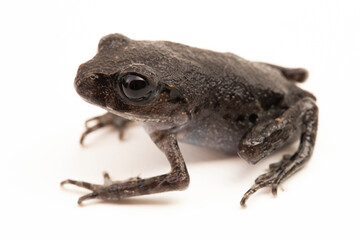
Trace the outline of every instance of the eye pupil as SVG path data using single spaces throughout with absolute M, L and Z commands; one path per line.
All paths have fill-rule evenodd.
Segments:
M 134 74 L 127 74 L 120 77 L 120 84 L 119 82 L 122 91 L 127 98 L 134 101 L 141 101 L 146 99 L 151 95 L 153 88 L 147 79 L 141 76 Z
M 146 87 L 146 82 L 142 80 L 135 80 L 137 79 L 133 80 L 129 83 L 128 89 L 129 87 L 132 90 L 138 90 L 142 89 Z

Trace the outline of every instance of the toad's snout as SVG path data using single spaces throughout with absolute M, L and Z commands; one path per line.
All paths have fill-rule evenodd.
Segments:
M 107 96 L 109 93 L 109 86 L 108 76 L 103 74 L 96 74 L 92 73 L 90 74 L 86 74 L 78 73 L 78 74 L 75 79 L 74 84 L 76 90 L 79 95 L 85 100 L 93 104 L 104 107 L 106 106 L 106 100 Z

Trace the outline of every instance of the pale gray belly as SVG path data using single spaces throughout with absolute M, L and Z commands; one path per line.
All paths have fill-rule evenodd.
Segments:
M 213 122 L 191 123 L 179 130 L 178 135 L 178 139 L 179 141 L 203 147 L 208 148 L 214 149 L 229 154 L 236 154 L 238 145 L 240 140 L 246 131 L 233 124 L 227 124 L 223 121 L 218 122 Z

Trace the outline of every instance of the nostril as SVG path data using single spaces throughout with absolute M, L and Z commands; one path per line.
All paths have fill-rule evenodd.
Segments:
M 109 80 L 110 76 L 102 73 L 87 73 L 85 74 L 78 74 L 75 80 L 75 88 L 78 94 L 85 100 L 99 106 L 106 106 L 106 102 L 109 94 Z
M 108 87 L 109 81 L 111 77 L 110 75 L 102 73 L 91 73 L 87 75 L 86 76 L 84 79 L 86 81 L 90 84 L 94 85 L 95 88 L 100 87 Z
M 99 78 L 99 76 L 95 74 L 91 74 L 89 77 L 90 80 L 95 80 Z

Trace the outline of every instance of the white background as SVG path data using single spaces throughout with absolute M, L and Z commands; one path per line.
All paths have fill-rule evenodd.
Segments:
M 0 239 L 11 239 L 166 239 L 194 238 L 207 239 L 305 239 L 314 238 L 359 239 L 359 149 L 359 118 L 360 8 L 356 1 L 203 1 L 97 1 L 33 1 L 4 1 L 0 4 L 1 42 L 0 46 L 1 92 L 0 213 Z M 291 146 L 253 167 L 237 157 L 229 157 L 217 152 L 180 143 L 191 177 L 189 190 L 134 198 L 118 203 L 106 203 L 99 201 L 88 201 L 80 208 L 75 201 L 89 191 L 69 186 L 60 189 L 59 182 L 69 178 L 102 183 L 102 171 L 107 170 L 116 180 L 137 176 L 148 177 L 169 171 L 168 162 L 139 126 L 125 132 L 125 142 L 118 141 L 117 133 L 108 128 L 93 134 L 86 141 L 86 147 L 82 149 L 78 143 L 85 119 L 102 113 L 102 110 L 82 101 L 72 87 L 78 65 L 92 58 L 96 51 L 98 41 L 102 36 L 115 32 L 122 33 L 133 39 L 168 40 L 223 52 L 232 52 L 250 60 L 258 60 L 291 67 L 304 67 L 310 71 L 310 79 L 300 86 L 317 95 L 320 114 L 318 138 L 313 158 L 304 169 L 283 184 L 277 198 L 272 197 L 268 189 L 262 190 L 249 199 L 247 209 L 242 209 L 239 204 L 242 195 L 252 184 L 255 178 L 266 170 L 269 163 L 278 161 L 285 152 L 294 152 L 297 146 Z

